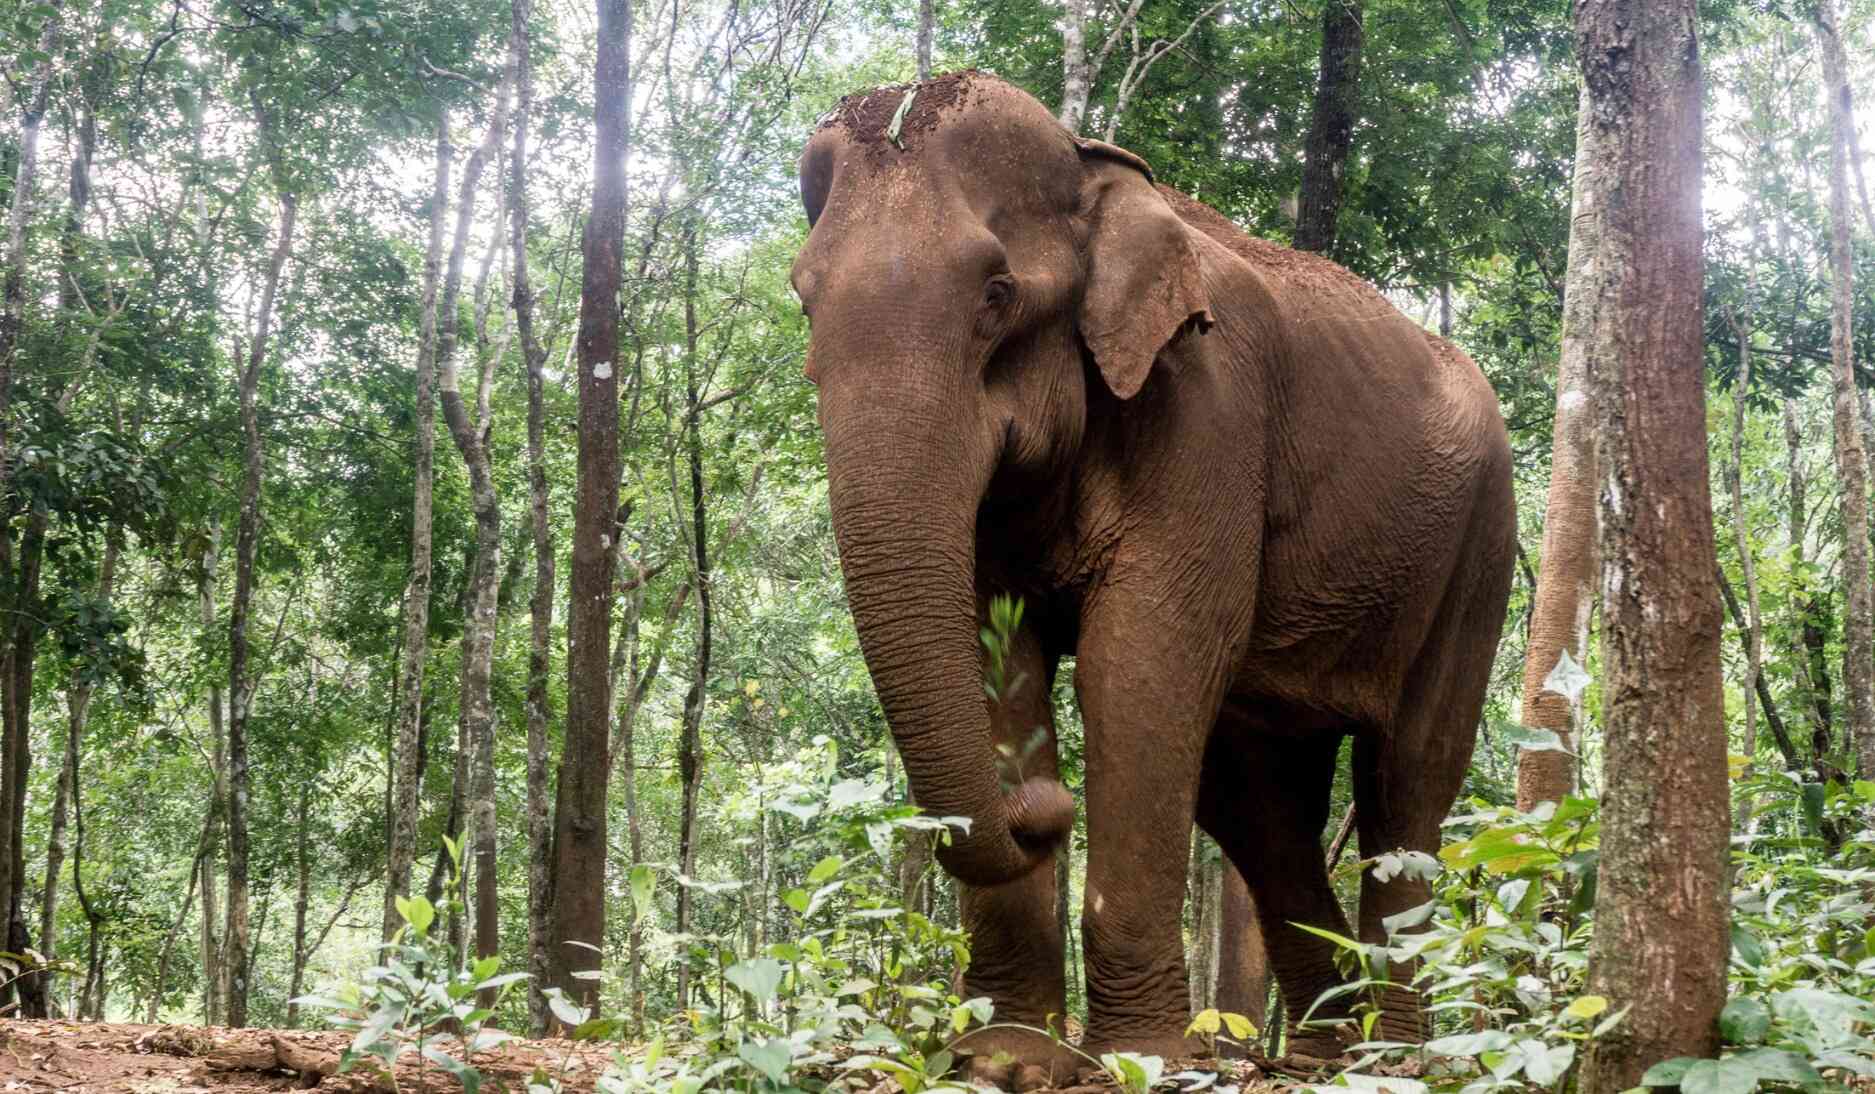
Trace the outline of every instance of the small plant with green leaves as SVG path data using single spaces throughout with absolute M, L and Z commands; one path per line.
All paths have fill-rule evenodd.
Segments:
M 528 974 L 499 972 L 499 957 L 489 956 L 464 967 L 448 945 L 432 936 L 440 909 L 422 896 L 397 898 L 397 908 L 405 923 L 384 949 L 383 963 L 365 970 L 359 982 L 337 986 L 322 994 L 299 997 L 296 1003 L 333 1012 L 333 1025 L 356 1032 L 340 1059 L 341 1073 L 368 1059 L 376 1061 L 382 1078 L 399 1090 L 395 1068 L 402 1058 L 415 1054 L 421 1090 L 423 1069 L 431 1064 L 454 1077 L 469 1094 L 477 1092 L 483 1078 L 472 1062 L 474 1054 L 513 1040 L 512 1036 L 488 1025 L 505 995 Z M 440 915 L 460 908 L 457 897 L 462 845 L 444 836 L 449 866 Z M 493 997 L 490 1006 L 477 1000 L 482 993 Z

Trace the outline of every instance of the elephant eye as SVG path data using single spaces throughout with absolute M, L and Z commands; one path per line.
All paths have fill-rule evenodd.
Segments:
M 1013 277 L 1007 274 L 1000 274 L 990 278 L 985 284 L 984 293 L 984 305 L 989 308 L 1000 309 L 1005 306 L 1015 297 L 1015 282 Z

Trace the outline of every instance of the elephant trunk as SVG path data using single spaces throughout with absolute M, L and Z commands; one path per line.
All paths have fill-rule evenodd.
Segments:
M 832 392 L 823 384 L 821 408 L 827 447 L 831 507 L 846 588 L 865 659 L 920 808 L 932 816 L 969 818 L 971 826 L 936 853 L 947 871 L 968 885 L 991 886 L 1016 880 L 1046 862 L 1073 820 L 1073 799 L 1055 779 L 1032 778 L 1010 787 L 999 772 L 982 675 L 975 568 L 975 516 L 996 459 L 988 444 L 976 445 L 934 394 L 921 407 L 883 406 L 876 389 Z

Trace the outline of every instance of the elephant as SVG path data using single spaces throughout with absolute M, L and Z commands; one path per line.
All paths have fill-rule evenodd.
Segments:
M 1081 1050 L 1194 1055 L 1180 924 L 1192 824 L 1213 836 L 1246 879 L 1291 1020 L 1342 979 L 1332 945 L 1295 924 L 1351 934 L 1327 877 L 1320 841 L 1344 738 L 1349 747 L 1361 854 L 1432 849 L 1468 766 L 1508 597 L 1516 529 L 1507 434 L 1492 387 L 1469 357 L 1405 317 L 1368 284 L 1330 261 L 1250 237 L 1215 211 L 1156 181 L 1151 166 L 1125 149 L 1072 135 L 1031 95 L 993 76 L 970 71 L 844 97 L 809 137 L 797 169 L 809 230 L 790 273 L 810 329 L 804 374 L 815 388 L 835 538 L 860 648 L 919 807 L 972 820 L 937 856 L 957 881 L 974 948 L 965 988 L 993 1000 L 998 1024 L 1060 1025 L 1066 982 L 1051 863 L 1078 805 L 1058 780 L 1050 696 L 1059 663 L 1070 656 L 1085 735 L 1086 875 L 1082 921 L 1087 1014 Z M 1006 673 L 1029 683 L 986 701 L 982 628 L 997 596 L 1020 597 L 1025 613 L 1006 650 Z M 996 1028 L 967 1047 L 1059 1077 L 1073 1063 L 1046 1037 Z M 1425 881 L 1361 880 L 1358 935 L 1382 939 L 1382 919 L 1430 899 Z M 1423 1039 L 1425 1019 L 1411 991 L 1388 992 L 1377 1037 Z M 1342 1042 L 1315 1026 L 1290 1030 L 1290 1048 L 1333 1057 Z

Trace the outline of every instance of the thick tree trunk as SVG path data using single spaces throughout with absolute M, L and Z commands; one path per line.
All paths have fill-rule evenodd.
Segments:
M 548 812 L 549 778 L 548 729 L 551 716 L 549 692 L 550 644 L 555 586 L 555 550 L 548 516 L 549 494 L 545 463 L 544 365 L 547 355 L 534 330 L 533 297 L 528 267 L 527 236 L 530 208 L 527 181 L 529 125 L 532 117 L 533 85 L 529 31 L 531 0 L 512 0 L 510 62 L 516 97 L 513 149 L 510 157 L 509 236 L 513 282 L 512 305 L 523 356 L 527 393 L 527 440 L 530 516 L 536 580 L 530 597 L 530 640 L 526 694 L 527 741 L 526 784 L 528 855 L 529 1032 L 544 1033 L 549 1015 L 543 993 L 551 972 L 549 953 L 551 897 L 551 825 Z
M 467 596 L 467 611 L 461 643 L 460 714 L 463 741 L 470 751 L 469 808 L 474 853 L 475 951 L 478 957 L 499 953 L 496 809 L 494 792 L 494 713 L 490 688 L 501 568 L 500 504 L 482 420 L 472 422 L 462 396 L 456 359 L 459 297 L 477 190 L 484 168 L 491 159 L 498 159 L 507 118 L 509 88 L 505 78 L 498 90 L 487 134 L 465 164 L 442 294 L 436 355 L 440 374 L 439 395 L 445 421 L 468 473 L 476 527 L 475 553 Z M 483 1004 L 494 1002 L 490 992 Z
M 1830 176 L 1830 258 L 1832 289 L 1831 334 L 1836 456 L 1841 489 L 1844 543 L 1843 576 L 1846 586 L 1843 683 L 1847 696 L 1849 744 L 1856 754 L 1862 779 L 1875 778 L 1875 601 L 1870 583 L 1867 466 L 1857 415 L 1857 391 L 1853 367 L 1853 262 L 1848 163 L 1854 120 L 1850 110 L 1850 93 L 1838 34 L 1834 0 L 1818 0 L 1812 11 L 1824 60 L 1825 83 L 1830 105 L 1832 144 Z
M 229 622 L 228 817 L 229 850 L 224 965 L 227 974 L 226 1023 L 237 1028 L 247 1025 L 249 948 L 249 836 L 247 818 L 249 787 L 248 725 L 256 679 L 250 671 L 247 629 L 255 580 L 263 470 L 263 454 L 257 402 L 260 374 L 266 359 L 281 278 L 293 244 L 299 199 L 287 184 L 271 120 L 256 99 L 256 111 L 273 166 L 280 216 L 277 239 L 262 283 L 248 358 L 239 376 L 239 402 L 244 441 L 244 468 L 236 551 L 236 577 Z
M 1318 80 L 1305 147 L 1305 158 L 1294 242 L 1295 249 L 1329 253 L 1336 239 L 1338 217 L 1344 196 L 1343 179 L 1357 117 L 1360 73 L 1364 37 L 1362 0 L 1325 0 Z
M 427 657 L 428 614 L 432 579 L 434 415 L 433 389 L 438 335 L 438 300 L 453 154 L 446 118 L 438 124 L 415 380 L 416 392 L 410 571 L 404 594 L 404 626 L 391 776 L 393 806 L 388 821 L 387 872 L 381 934 L 388 941 L 403 924 L 396 900 L 409 894 L 410 874 L 415 858 L 423 771 L 417 741 Z
M 583 243 L 584 258 L 578 350 L 579 440 L 568 632 L 568 710 L 555 813 L 552 979 L 570 998 L 597 1008 L 597 984 L 574 974 L 597 968 L 604 939 L 608 719 L 607 668 L 617 535 L 618 459 L 618 302 L 628 191 L 624 163 L 630 140 L 632 10 L 627 0 L 597 0 L 598 36 L 596 71 L 594 196 Z
M 1603 585 L 1605 781 L 1596 929 L 1590 952 L 1589 990 L 1630 1009 L 1624 1022 L 1589 1047 L 1580 1079 L 1584 1094 L 1610 1094 L 1633 1087 L 1649 1065 L 1675 1055 L 1712 1056 L 1718 1048 L 1717 1017 L 1726 997 L 1729 944 L 1725 878 L 1730 821 L 1720 644 L 1704 408 L 1701 186 L 1701 87 L 1693 0 L 1577 0 L 1577 55 L 1583 67 L 1574 215 L 1586 247 L 1571 247 L 1570 303 L 1600 313 L 1587 368 L 1596 415 Z

